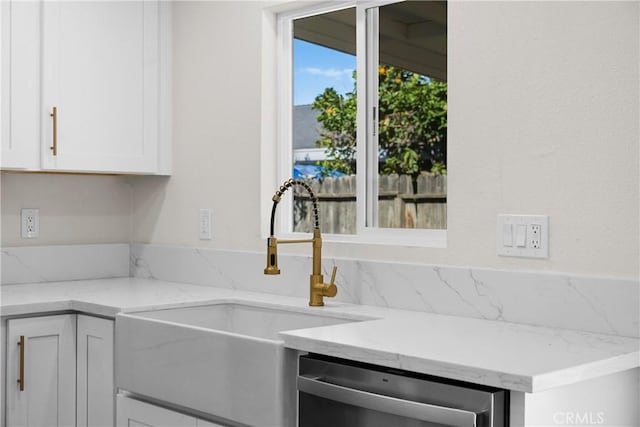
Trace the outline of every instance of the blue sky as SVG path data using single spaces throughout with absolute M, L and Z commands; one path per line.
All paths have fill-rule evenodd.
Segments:
M 316 96 L 323 92 L 325 88 L 332 87 L 339 93 L 343 94 L 353 89 L 352 73 L 356 66 L 356 57 L 300 40 L 294 39 L 293 71 L 294 75 L 294 105 L 300 105 L 311 104 Z

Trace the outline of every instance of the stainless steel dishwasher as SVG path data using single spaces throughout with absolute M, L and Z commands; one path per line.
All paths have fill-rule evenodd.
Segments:
M 316 355 L 300 356 L 297 384 L 299 395 L 299 427 L 439 427 L 443 426 L 476 427 L 505 427 L 509 424 L 506 418 L 508 394 L 506 390 L 453 381 L 387 368 Z

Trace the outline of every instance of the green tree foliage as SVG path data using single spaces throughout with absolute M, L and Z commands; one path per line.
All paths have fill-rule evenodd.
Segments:
M 415 73 L 389 66 L 379 66 L 379 139 L 380 173 L 385 174 L 407 174 L 415 177 L 422 171 L 429 171 L 433 173 L 446 173 L 447 87 L 446 83 L 433 80 Z M 314 99 L 313 108 L 320 113 L 317 117 L 323 128 L 320 139 L 316 144 L 327 149 L 329 158 L 320 164 L 326 170 L 336 170 L 349 174 L 355 173 L 356 135 L 356 91 L 354 86 L 354 90 L 342 96 L 332 88 L 328 88 Z

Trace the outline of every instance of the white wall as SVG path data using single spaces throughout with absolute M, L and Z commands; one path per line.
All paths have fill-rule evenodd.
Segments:
M 639 2 L 605 2 L 542 2 L 452 3 L 450 56 L 450 118 L 449 123 L 450 217 L 451 243 L 447 258 L 458 262 L 506 267 L 511 266 L 590 274 L 638 277 L 639 116 Z M 496 214 L 504 212 L 549 214 L 551 226 L 550 259 L 539 262 L 495 257 L 494 240 Z
M 639 196 L 639 10 L 637 2 L 450 2 L 449 55 L 449 243 L 446 250 L 340 244 L 325 244 L 327 255 L 355 258 L 540 270 L 630 278 L 638 278 Z M 262 250 L 261 223 L 269 219 L 260 215 L 261 91 L 268 94 L 270 87 L 261 86 L 262 9 L 266 3 L 246 2 L 181 2 L 174 4 L 174 174 L 168 182 L 150 178 L 134 181 L 134 242 L 255 250 Z M 548 214 L 551 222 L 550 258 L 544 261 L 497 257 L 495 246 L 495 226 L 497 213 Z M 197 208 L 212 207 L 214 240 L 207 242 L 196 239 Z M 262 123 L 269 135 L 273 123 Z M 262 75 L 264 86 L 275 83 Z M 286 248 L 292 251 L 302 251 L 306 248 Z
M 147 242 L 197 246 L 209 245 L 221 248 L 244 249 L 257 249 L 263 246 L 259 235 L 260 173 L 260 92 L 262 3 L 250 2 L 176 2 L 174 6 L 173 74 L 174 130 L 173 174 L 167 183 L 152 177 L 136 181 L 134 187 L 135 196 L 133 241 Z M 198 208 L 212 208 L 214 241 L 208 242 L 199 241 L 197 235 Z
M 340 244 L 325 244 L 325 253 L 329 256 L 485 267 L 542 270 L 630 278 L 638 278 L 639 202 L 639 12 L 638 2 L 451 2 L 449 52 L 449 242 L 446 250 Z M 261 225 L 269 219 L 261 215 L 261 136 L 273 130 L 273 123 L 261 123 L 261 93 L 268 93 L 274 79 L 261 75 L 263 36 L 263 2 L 177 2 L 174 6 L 174 153 L 172 178 L 2 174 L 2 245 L 137 242 L 262 251 Z M 495 253 L 495 222 L 497 213 L 549 214 L 551 223 L 550 259 L 534 260 L 498 257 Z M 41 207 L 41 239 L 26 241 L 19 238 L 19 207 Z M 213 208 L 213 241 L 197 240 L 197 208 Z M 288 251 L 301 252 L 307 248 L 289 247 Z
M 0 177 L 2 246 L 19 246 L 99 243 L 126 243 L 130 241 L 131 230 L 132 190 L 127 177 L 105 176 L 86 176 L 68 175 L 3 173 Z M 40 216 L 40 239 L 21 239 L 20 234 L 20 208 L 38 208 Z

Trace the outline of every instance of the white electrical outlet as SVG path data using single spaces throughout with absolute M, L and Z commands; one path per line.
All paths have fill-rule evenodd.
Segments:
M 496 239 L 497 251 L 498 255 L 518 257 L 537 258 L 548 258 L 549 254 L 549 217 L 544 215 L 498 215 Z
M 536 249 L 541 249 L 541 236 L 542 224 L 533 224 L 529 224 L 529 244 L 531 248 Z
M 212 236 L 211 227 L 211 209 L 200 209 L 199 212 L 198 226 L 199 228 L 198 232 L 200 240 L 211 240 Z
M 34 209 L 22 208 L 21 211 L 21 237 L 25 239 L 31 239 L 39 237 L 39 209 Z

